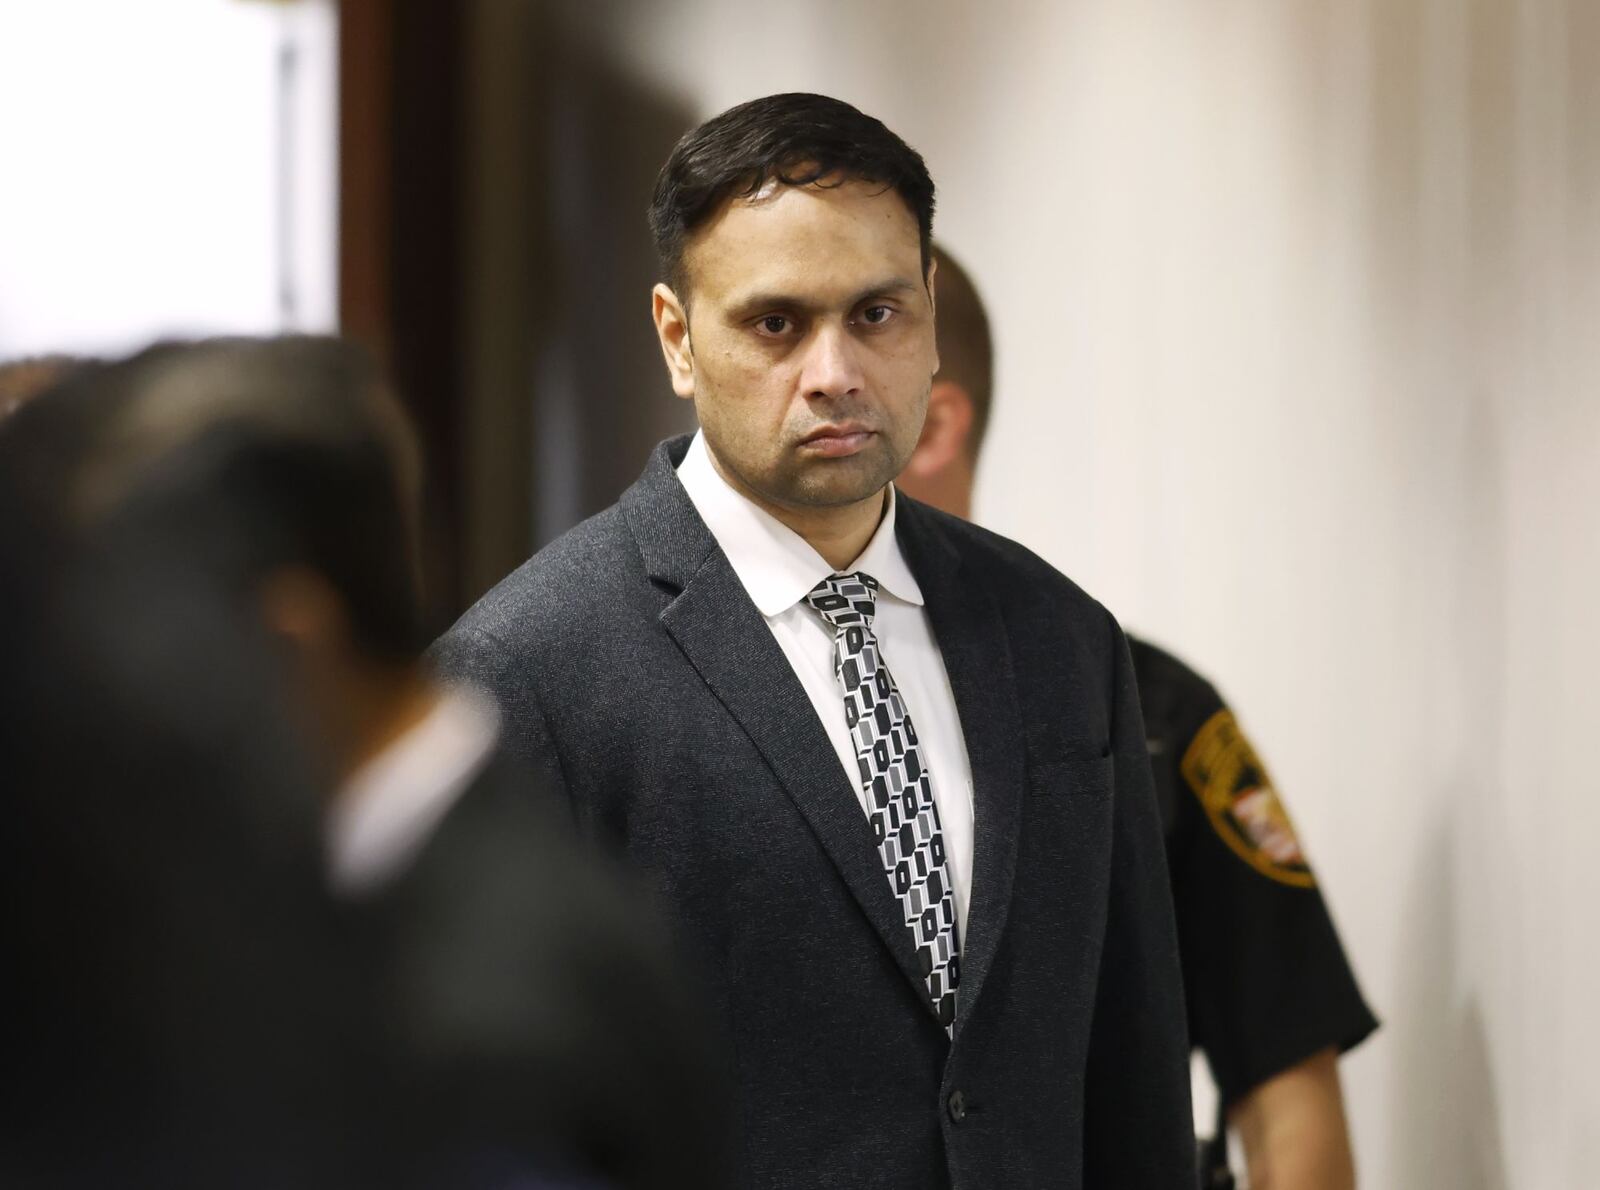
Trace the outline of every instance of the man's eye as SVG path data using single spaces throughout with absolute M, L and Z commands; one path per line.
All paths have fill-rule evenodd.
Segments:
M 862 320 L 870 325 L 881 325 L 890 320 L 894 312 L 892 308 L 884 305 L 876 305 L 865 308 L 862 313 Z
M 765 333 L 771 335 L 781 335 L 790 329 L 791 323 L 787 317 L 779 315 L 768 315 L 758 320 L 758 327 Z

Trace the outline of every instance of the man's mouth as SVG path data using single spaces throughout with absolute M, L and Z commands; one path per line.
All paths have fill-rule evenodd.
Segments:
M 847 457 L 862 450 L 876 432 L 858 423 L 849 422 L 822 426 L 808 434 L 800 443 L 801 449 L 809 453 L 827 458 Z

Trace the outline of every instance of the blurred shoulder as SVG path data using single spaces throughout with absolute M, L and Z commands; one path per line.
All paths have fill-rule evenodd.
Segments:
M 1167 650 L 1138 635 L 1129 632 L 1128 639 L 1135 670 L 1142 687 L 1165 689 L 1198 700 L 1219 700 L 1212 683 L 1186 662 Z
M 1158 740 L 1176 756 L 1181 755 L 1192 738 L 1226 706 L 1222 697 L 1209 680 L 1176 655 L 1140 637 L 1130 634 L 1128 639 L 1146 725 L 1152 740 Z

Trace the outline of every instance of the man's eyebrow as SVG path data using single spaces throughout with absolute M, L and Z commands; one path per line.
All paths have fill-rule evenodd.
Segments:
M 736 299 L 728 308 L 736 316 L 742 316 L 766 310 L 784 310 L 810 312 L 814 304 L 796 295 L 773 291 L 761 291 Z M 873 298 L 894 296 L 915 291 L 920 288 L 918 283 L 899 277 L 893 277 L 864 288 L 849 299 L 846 308 L 852 309 Z

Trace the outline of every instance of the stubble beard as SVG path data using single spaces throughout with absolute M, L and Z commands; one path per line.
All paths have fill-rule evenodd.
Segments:
M 799 512 L 822 512 L 854 506 L 882 492 L 898 472 L 887 442 L 880 434 L 860 454 L 845 459 L 799 458 L 795 446 L 789 446 L 759 474 L 741 463 L 741 453 L 718 448 L 707 434 L 707 442 L 716 467 L 740 493 L 771 509 L 784 509 Z
M 887 444 L 879 436 L 861 454 L 842 460 L 816 459 L 799 462 L 785 479 L 781 498 L 793 507 L 819 510 L 850 507 L 878 495 L 898 472 L 889 456 Z

